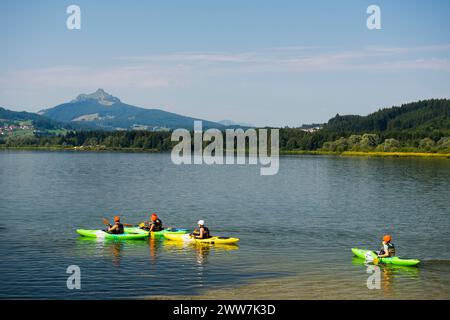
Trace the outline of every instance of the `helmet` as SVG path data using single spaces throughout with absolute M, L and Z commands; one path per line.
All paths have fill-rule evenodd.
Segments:
M 203 226 L 205 223 L 205 221 L 203 220 L 199 220 L 198 222 L 198 226 L 199 225 Z
M 119 216 L 115 216 L 114 218 L 114 222 L 120 222 L 120 217 Z
M 157 219 L 157 215 L 154 213 L 152 213 L 151 218 L 152 221 L 155 221 Z
M 390 242 L 391 240 L 391 236 L 390 235 L 386 235 L 383 237 L 383 241 L 386 242 Z

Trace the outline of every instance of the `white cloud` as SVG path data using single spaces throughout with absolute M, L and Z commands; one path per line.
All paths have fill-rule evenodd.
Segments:
M 18 70 L 11 72 L 0 73 L 0 86 L 4 89 L 74 88 L 87 89 L 100 87 L 115 88 L 160 89 L 170 87 L 186 86 L 199 77 L 207 78 L 211 76 L 268 73 L 307 73 L 336 71 L 341 72 L 393 72 L 409 70 L 432 71 L 439 71 L 446 72 L 450 71 L 450 58 L 447 54 L 450 50 L 450 44 L 443 44 L 415 47 L 388 47 L 374 46 L 351 50 L 333 50 L 329 48 L 302 47 L 298 46 L 274 48 L 252 52 L 227 53 L 223 52 L 182 52 L 165 54 L 116 58 L 124 66 L 98 67 L 90 68 L 82 66 L 57 66 L 45 68 Z M 440 53 L 440 57 L 432 56 Z
M 197 70 L 207 70 L 212 71 L 244 73 L 265 72 L 299 72 L 350 71 L 359 70 L 376 71 L 380 70 L 393 71 L 408 69 L 426 70 L 424 69 L 436 70 L 438 66 L 443 67 L 443 71 L 448 70 L 447 59 L 431 57 L 429 53 L 450 51 L 450 44 L 409 47 L 393 47 L 371 46 L 353 50 L 335 50 L 327 48 L 300 46 L 270 48 L 266 50 L 252 52 L 232 53 L 207 53 L 191 52 L 173 53 L 165 55 L 153 55 L 118 58 L 130 61 L 142 61 L 182 63 L 186 64 Z
M 183 80 L 181 76 L 188 68 L 180 66 L 165 67 L 144 65 L 142 66 L 112 67 L 110 68 L 91 68 L 75 66 L 61 66 L 45 68 L 21 70 L 0 75 L 0 85 L 4 88 L 37 88 L 42 87 L 59 88 L 63 87 L 88 88 L 106 87 L 111 88 L 132 88 L 157 89 L 172 86 L 183 85 Z

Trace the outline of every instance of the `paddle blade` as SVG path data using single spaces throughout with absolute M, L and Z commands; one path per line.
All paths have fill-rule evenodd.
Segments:
M 367 251 L 365 254 L 365 261 L 368 263 L 378 264 L 378 257 L 375 255 L 376 254 L 370 251 Z
M 103 224 L 108 225 L 110 225 L 109 221 L 105 218 L 102 218 Z

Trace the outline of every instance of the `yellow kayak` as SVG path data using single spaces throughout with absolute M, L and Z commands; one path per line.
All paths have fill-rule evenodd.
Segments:
M 197 239 L 188 234 L 167 234 L 168 233 L 164 234 L 165 238 L 170 240 L 175 241 L 190 243 L 195 243 L 216 244 L 235 244 L 241 239 L 237 238 L 227 237 L 214 236 L 204 239 Z
M 221 251 L 231 251 L 238 250 L 239 246 L 235 243 L 229 244 L 215 243 L 215 244 L 188 242 L 184 242 L 168 240 L 164 242 L 164 248 L 170 251 L 177 251 L 185 249 L 190 249 L 200 251 L 204 248 L 210 248 L 214 245 L 214 250 Z

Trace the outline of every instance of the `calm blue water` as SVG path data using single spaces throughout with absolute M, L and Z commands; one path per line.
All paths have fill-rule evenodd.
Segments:
M 304 292 L 313 292 L 311 298 L 324 298 L 324 290 L 342 298 L 368 297 L 450 298 L 450 159 L 397 159 L 353 158 L 325 156 L 294 156 L 280 158 L 280 172 L 274 176 L 260 176 L 258 166 L 176 166 L 171 163 L 169 154 L 45 152 L 6 152 L 0 153 L 0 298 L 39 298 L 96 299 L 199 295 L 225 288 L 244 288 L 255 283 L 280 280 L 279 289 L 275 283 L 273 299 L 287 293 L 293 297 L 302 297 Z M 192 228 L 200 218 L 205 219 L 213 234 L 241 237 L 239 247 L 200 247 L 176 245 L 165 240 L 106 242 L 81 239 L 74 231 L 78 228 L 102 228 L 102 216 L 109 219 L 120 213 L 124 222 L 135 223 L 147 218 L 151 212 L 158 212 L 165 225 Z M 382 290 L 369 291 L 365 285 L 367 275 L 365 266 L 352 259 L 350 247 L 379 248 L 379 237 L 386 233 L 393 234 L 398 255 L 422 259 L 425 263 L 416 269 L 385 274 L 383 279 L 390 284 L 389 294 Z M 69 290 L 66 286 L 66 267 L 77 264 L 81 269 L 81 290 Z M 259 297 L 256 291 L 250 296 L 243 294 L 234 297 L 245 298 Z M 289 288 L 281 284 L 286 280 L 290 282 Z

